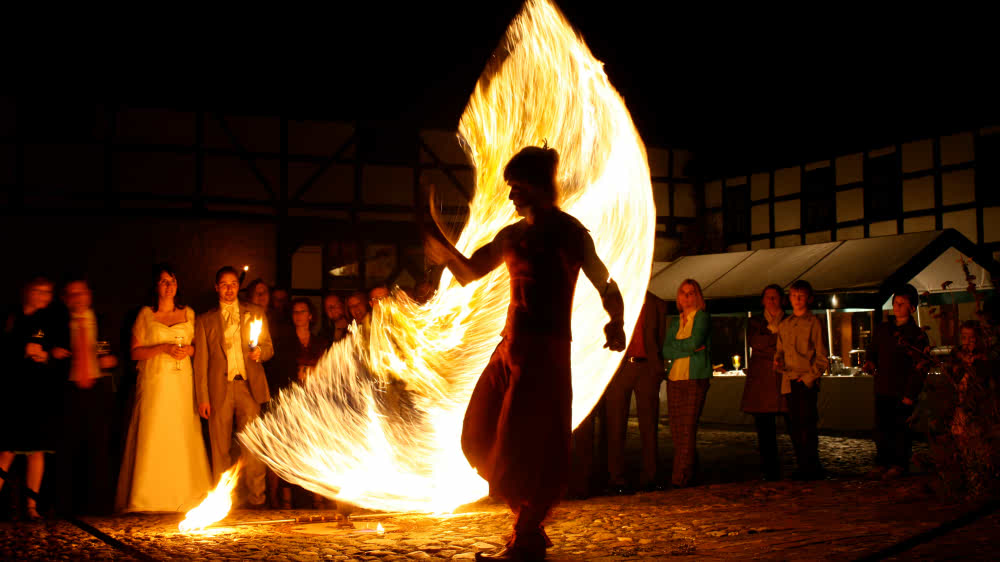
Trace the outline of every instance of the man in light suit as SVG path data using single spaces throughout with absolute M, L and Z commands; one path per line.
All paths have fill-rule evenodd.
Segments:
M 640 476 L 640 488 L 648 490 L 656 489 L 657 459 L 657 432 L 659 417 L 659 389 L 664 377 L 662 350 L 665 335 L 666 303 L 647 291 L 643 306 L 623 361 L 608 387 L 604 397 L 607 415 L 609 487 L 612 493 L 622 494 L 626 492 L 624 448 L 632 392 L 635 392 L 640 433 L 642 462 Z
M 195 390 L 200 415 L 208 420 L 211 443 L 213 472 L 215 481 L 234 463 L 230 450 L 235 420 L 235 431 L 240 431 L 249 423 L 258 417 L 261 404 L 269 401 L 270 395 L 262 362 L 270 359 L 274 353 L 265 310 L 255 305 L 237 301 L 240 283 L 238 273 L 232 267 L 226 266 L 217 271 L 215 286 L 220 306 L 199 316 L 196 323 L 194 364 Z M 262 508 L 265 502 L 265 466 L 256 456 L 244 455 L 244 481 L 248 491 L 248 500 L 251 508 Z M 250 345 L 250 324 L 255 319 L 263 321 L 256 348 Z

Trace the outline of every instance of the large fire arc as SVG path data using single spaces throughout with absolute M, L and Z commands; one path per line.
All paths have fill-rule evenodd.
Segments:
M 334 344 L 304 385 L 294 385 L 276 397 L 268 412 L 240 433 L 240 442 L 285 479 L 326 496 L 370 508 L 394 511 L 446 511 L 486 495 L 487 485 L 469 466 L 459 447 L 464 411 L 476 381 L 499 341 L 509 297 L 508 274 L 503 268 L 463 288 L 446 271 L 432 300 L 420 307 L 399 290 L 379 302 L 368 326 L 353 326 L 353 336 Z M 546 0 L 529 0 L 510 26 L 499 49 L 478 82 L 459 123 L 459 139 L 476 171 L 476 190 L 469 207 L 469 218 L 455 245 L 468 256 L 516 219 L 501 172 L 506 161 L 524 146 L 547 144 L 560 152 L 560 207 L 580 220 L 591 232 L 597 251 L 620 286 L 624 298 L 626 333 L 635 324 L 648 282 L 656 217 L 644 147 L 620 95 L 611 87 L 600 63 L 555 7 Z M 578 425 L 599 399 L 622 357 L 603 348 L 606 316 L 594 287 L 581 275 L 573 304 L 573 423 Z

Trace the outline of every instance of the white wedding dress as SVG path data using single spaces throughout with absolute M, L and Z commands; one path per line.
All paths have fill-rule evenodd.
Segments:
M 116 512 L 185 512 L 197 506 L 211 487 L 210 469 L 194 397 L 192 361 L 189 357 L 179 361 L 162 352 L 147 360 L 139 361 L 135 400 L 120 473 L 116 501 Z M 187 306 L 184 322 L 169 327 L 155 319 L 151 308 L 144 306 L 137 318 L 132 332 L 141 347 L 166 343 L 176 344 L 179 336 L 185 345 L 190 345 L 194 335 L 195 313 Z

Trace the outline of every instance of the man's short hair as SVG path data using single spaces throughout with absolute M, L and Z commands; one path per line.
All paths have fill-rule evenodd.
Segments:
M 223 275 L 229 273 L 235 275 L 239 280 L 239 274 L 236 269 L 229 265 L 223 267 L 218 270 L 215 276 L 215 284 L 219 284 Z
M 895 291 L 893 296 L 893 300 L 897 297 L 903 297 L 907 299 L 911 306 L 915 308 L 919 306 L 919 296 L 916 288 L 911 284 L 906 284 Z
M 789 289 L 789 292 L 794 291 L 801 291 L 807 293 L 807 304 L 811 304 L 813 302 L 815 294 L 811 285 L 810 282 L 800 279 L 792 283 Z
M 527 146 L 520 151 L 509 160 L 504 169 L 504 180 L 509 181 L 519 181 L 550 192 L 554 201 L 556 197 L 556 176 L 559 159 L 558 152 L 554 149 L 545 147 Z

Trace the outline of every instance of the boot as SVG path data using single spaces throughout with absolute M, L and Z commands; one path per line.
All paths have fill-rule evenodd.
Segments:
M 494 554 L 488 554 L 476 553 L 476 560 L 482 560 L 486 561 L 493 560 L 518 561 L 540 561 L 545 559 L 547 546 L 550 544 L 544 532 L 539 528 L 536 532 L 524 533 L 516 532 L 506 546 Z

